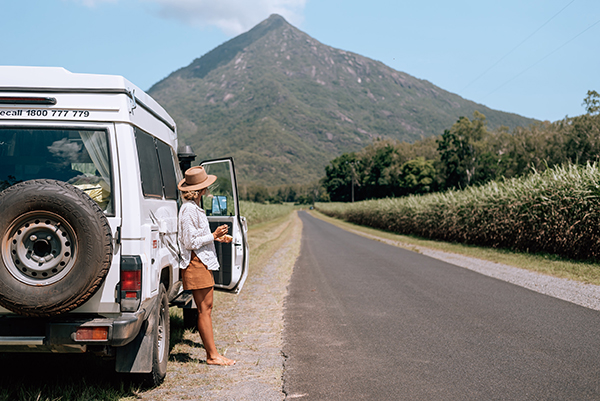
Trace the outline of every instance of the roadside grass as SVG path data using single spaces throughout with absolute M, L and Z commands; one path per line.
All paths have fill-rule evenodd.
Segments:
M 523 253 L 502 249 L 488 248 L 471 245 L 444 242 L 425 239 L 414 236 L 401 235 L 348 222 L 327 216 L 317 210 L 309 211 L 313 216 L 350 231 L 373 238 L 381 238 L 393 241 L 395 245 L 418 252 L 418 248 L 422 247 L 476 258 L 488 261 L 504 264 L 561 278 L 565 278 L 590 284 L 600 285 L 600 263 L 573 261 L 555 255 L 540 253 L 535 254 Z
M 176 387 L 187 386 L 190 394 L 179 396 L 175 399 L 197 399 L 202 396 L 194 390 L 197 386 L 210 383 L 210 368 L 205 362 L 205 355 L 198 333 L 183 329 L 183 312 L 178 308 L 170 308 L 171 337 L 170 342 L 171 353 L 168 368 L 168 374 L 164 384 L 155 389 L 144 390 L 135 380 L 114 372 L 114 361 L 106 360 L 87 354 L 76 354 L 0 353 L 0 401 L 67 401 L 161 399 L 174 399 L 168 397 Z M 246 212 L 249 225 L 250 261 L 251 266 L 258 266 L 266 261 L 277 250 L 277 246 L 286 235 L 292 213 L 295 208 L 291 205 L 264 205 L 241 202 L 242 216 Z M 215 323 L 216 338 L 221 342 L 235 343 L 236 333 L 228 333 L 224 323 L 216 318 Z M 229 294 L 215 293 L 215 303 L 219 309 L 223 309 L 235 306 L 235 297 Z M 219 352 L 227 353 L 227 348 L 220 347 Z M 228 339 L 222 342 L 219 337 Z
M 497 249 L 509 249 L 519 252 L 557 255 L 567 260 L 576 260 L 591 263 L 600 262 L 600 167 L 595 164 L 557 166 L 541 173 L 533 172 L 527 176 L 492 182 L 479 186 L 468 187 L 463 190 L 457 190 L 396 198 L 368 200 L 352 203 L 319 203 L 314 206 L 326 215 L 343 219 L 347 221 L 404 235 L 413 235 L 438 241 L 461 243 Z
M 289 215 L 295 208 L 293 204 L 263 204 L 245 201 L 240 201 L 240 209 L 241 215 L 245 217 L 248 223 L 249 227 L 255 226 L 258 224 L 274 220 L 281 217 Z

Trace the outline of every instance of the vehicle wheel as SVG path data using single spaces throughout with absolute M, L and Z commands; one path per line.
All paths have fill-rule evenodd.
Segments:
M 198 309 L 196 308 L 183 308 L 183 315 L 184 329 L 189 329 L 193 331 L 197 331 L 198 319 Z
M 112 237 L 109 222 L 100 208 L 87 194 L 72 186 L 60 181 L 40 179 L 23 182 L 10 187 L 0 194 L 0 244 L 2 249 L 0 257 L 0 305 L 21 315 L 38 317 L 53 316 L 70 311 L 83 304 L 97 291 L 107 274 L 112 260 Z
M 143 375 L 143 380 L 146 385 L 151 387 L 160 385 L 165 379 L 167 371 L 167 365 L 169 354 L 170 330 L 170 325 L 169 306 L 167 294 L 164 285 L 160 284 L 159 303 L 156 312 L 156 323 L 153 330 L 153 339 L 152 372 Z

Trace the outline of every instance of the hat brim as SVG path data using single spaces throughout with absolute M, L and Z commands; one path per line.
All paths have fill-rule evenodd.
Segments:
M 213 175 L 207 175 L 207 179 L 204 181 L 200 183 L 192 185 L 187 185 L 185 181 L 185 178 L 180 181 L 178 185 L 178 189 L 183 192 L 200 190 L 208 187 L 214 183 L 217 179 L 217 176 Z

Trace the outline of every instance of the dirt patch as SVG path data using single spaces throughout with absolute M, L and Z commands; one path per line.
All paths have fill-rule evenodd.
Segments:
M 282 353 L 283 305 L 288 283 L 296 260 L 299 254 L 302 225 L 296 212 L 284 218 L 251 229 L 249 234 L 250 250 L 250 270 L 248 279 L 239 295 L 216 293 L 213 314 L 213 321 L 216 345 L 220 352 L 237 361 L 234 367 L 216 367 L 206 365 L 206 355 L 198 333 L 187 330 L 180 334 L 171 350 L 167 378 L 161 387 L 137 394 L 137 399 L 152 400 L 283 400 L 285 396 L 282 391 L 283 357 Z M 178 322 L 180 311 L 173 311 L 172 324 Z

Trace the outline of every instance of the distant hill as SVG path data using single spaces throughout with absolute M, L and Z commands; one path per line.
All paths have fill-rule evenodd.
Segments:
M 511 128 L 530 125 L 534 120 L 508 113 L 493 110 L 450 93 L 428 82 L 395 70 L 375 60 L 324 45 L 291 25 L 281 16 L 273 15 L 249 31 L 230 40 L 155 84 L 149 91 L 176 120 L 182 143 L 191 145 L 201 160 L 233 155 L 241 183 L 272 185 L 310 182 L 324 176 L 324 166 L 333 158 L 343 153 L 361 149 L 377 137 L 393 138 L 410 142 L 426 137 L 440 135 L 461 116 L 471 117 L 476 109 L 485 115 L 491 128 L 503 125 Z

